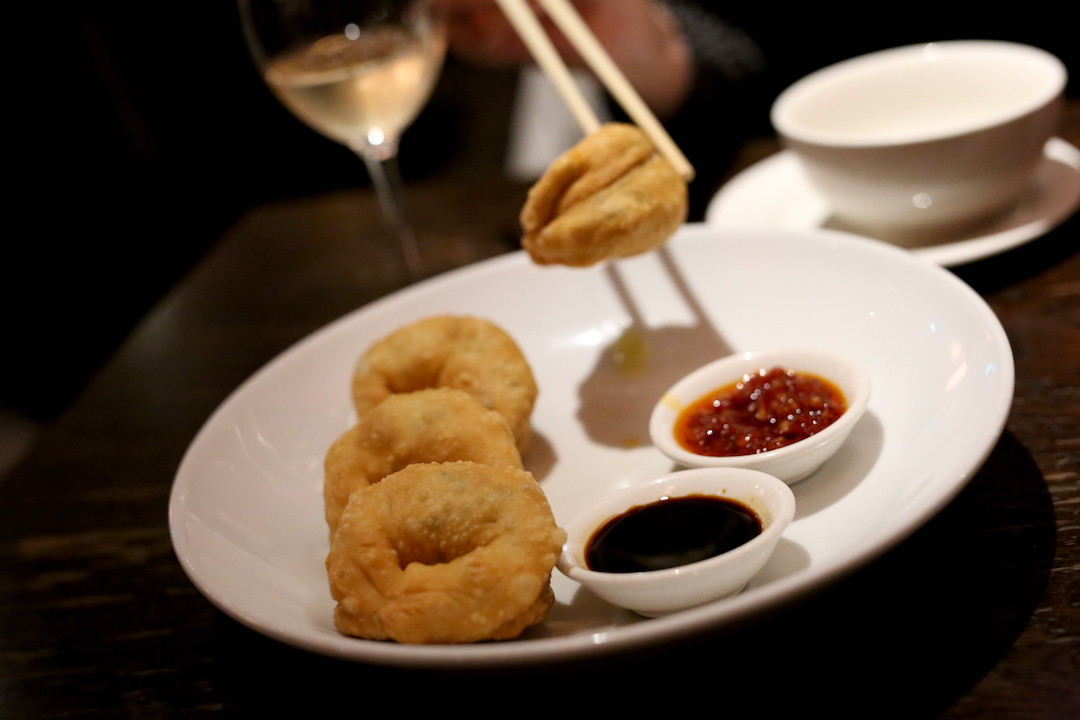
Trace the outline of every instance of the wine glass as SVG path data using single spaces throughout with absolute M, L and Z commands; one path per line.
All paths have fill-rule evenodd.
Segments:
M 286 108 L 313 129 L 351 149 L 363 160 L 372 179 L 386 224 L 398 236 L 407 270 L 415 277 L 421 275 L 421 262 L 415 235 L 405 216 L 401 181 L 396 162 L 401 133 L 411 124 L 428 99 L 440 73 L 446 49 L 445 28 L 429 0 L 238 0 L 242 27 L 250 51 L 267 85 Z

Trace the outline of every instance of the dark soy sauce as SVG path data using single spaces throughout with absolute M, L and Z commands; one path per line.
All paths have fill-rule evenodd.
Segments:
M 585 557 L 588 569 L 603 572 L 622 573 L 658 570 L 692 563 L 718 555 L 745 543 L 762 533 L 762 520 L 751 508 L 735 500 L 716 496 L 694 495 L 667 499 L 634 507 L 606 522 L 593 536 L 586 547 Z

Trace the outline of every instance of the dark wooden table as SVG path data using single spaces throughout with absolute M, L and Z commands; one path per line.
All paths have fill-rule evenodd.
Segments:
M 374 196 L 363 186 L 256 205 L 240 216 L 199 264 L 150 312 L 70 408 L 48 427 L 30 456 L 0 483 L 0 718 L 248 716 L 277 710 L 353 717 L 369 712 L 450 711 L 471 715 L 519 714 L 524 704 L 546 714 L 572 710 L 683 709 L 691 703 L 717 715 L 752 708 L 757 716 L 1037 719 L 1077 717 L 1080 712 L 1080 257 L 1080 217 L 1018 250 L 956 269 L 996 310 L 1013 343 L 1017 368 L 1015 402 L 1004 434 L 969 486 L 938 516 L 878 562 L 758 621 L 648 652 L 576 665 L 490 673 L 403 671 L 330 660 L 271 641 L 224 616 L 189 583 L 173 553 L 165 514 L 171 482 L 184 450 L 207 416 L 239 383 L 282 350 L 331 320 L 409 283 L 391 246 L 382 238 Z M 468 125 L 452 163 L 411 183 L 408 194 L 431 275 L 514 250 L 524 185 L 499 178 L 506 123 L 480 116 Z M 746 147 L 740 167 L 776 149 L 767 137 Z M 1073 105 L 1061 134 L 1080 145 L 1080 114 Z

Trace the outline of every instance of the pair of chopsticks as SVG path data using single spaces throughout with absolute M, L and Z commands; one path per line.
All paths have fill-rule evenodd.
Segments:
M 540 4 L 588 64 L 599 80 L 681 176 L 688 181 L 694 177 L 695 170 L 656 117 L 629 83 L 568 0 L 539 0 Z M 502 10 L 542 70 L 552 82 L 586 135 L 599 129 L 600 122 L 573 79 L 572 75 L 526 0 L 497 0 Z

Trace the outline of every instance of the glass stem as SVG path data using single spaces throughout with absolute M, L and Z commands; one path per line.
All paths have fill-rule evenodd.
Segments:
M 406 217 L 403 186 L 395 154 L 374 150 L 357 152 L 364 162 L 374 185 L 385 225 L 397 238 L 407 272 L 414 279 L 419 279 L 424 272 L 415 231 Z

